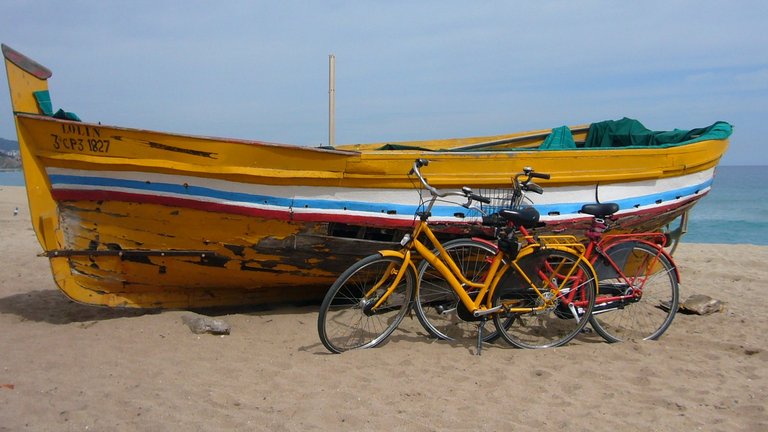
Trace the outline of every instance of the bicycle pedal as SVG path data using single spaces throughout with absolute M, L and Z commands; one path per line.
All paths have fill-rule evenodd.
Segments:
M 447 303 L 445 304 L 441 304 L 434 306 L 436 311 L 441 315 L 445 315 L 448 314 L 453 313 L 456 311 L 456 307 L 451 303 Z

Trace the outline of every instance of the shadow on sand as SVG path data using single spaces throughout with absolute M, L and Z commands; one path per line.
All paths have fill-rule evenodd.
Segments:
M 133 317 L 158 313 L 157 310 L 118 309 L 79 304 L 69 299 L 59 290 L 37 290 L 8 296 L 0 299 L 0 314 L 11 314 L 16 315 L 25 320 L 55 324 L 65 324 L 106 320 L 118 318 Z
M 101 306 L 80 304 L 69 299 L 59 290 L 52 289 L 26 292 L 8 296 L 0 299 L 0 314 L 13 314 L 25 320 L 55 324 L 66 324 L 108 320 L 158 314 L 164 311 L 160 309 L 142 309 L 112 308 Z M 207 316 L 220 316 L 233 314 L 256 315 L 264 316 L 290 314 L 300 315 L 313 313 L 319 308 L 319 304 L 315 302 L 296 302 L 288 304 L 231 306 L 226 307 L 192 308 L 183 310 Z

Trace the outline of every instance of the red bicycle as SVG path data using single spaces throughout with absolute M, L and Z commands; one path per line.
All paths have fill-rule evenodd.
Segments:
M 596 332 L 609 342 L 640 339 L 653 340 L 658 338 L 669 328 L 677 311 L 679 300 L 679 273 L 671 255 L 664 249 L 668 237 L 662 232 L 618 234 L 606 234 L 610 229 L 611 216 L 620 209 L 616 203 L 585 204 L 580 212 L 593 216 L 591 227 L 586 232 L 587 242 L 585 255 L 594 267 L 599 280 L 598 291 L 594 309 L 590 318 L 590 323 Z
M 672 257 L 665 249 L 668 238 L 663 232 L 651 232 L 616 234 L 607 234 L 611 229 L 612 216 L 620 210 L 617 203 L 597 203 L 583 205 L 579 212 L 593 216 L 591 226 L 587 229 L 584 256 L 593 266 L 598 279 L 598 293 L 590 319 L 590 323 L 596 332 L 610 343 L 628 340 L 656 340 L 671 326 L 679 304 L 679 273 Z M 529 192 L 542 193 L 542 188 L 531 181 L 529 176 L 518 189 L 518 195 L 514 197 L 513 204 L 518 206 L 526 199 L 525 194 Z M 519 233 L 530 243 L 534 238 L 523 226 Z

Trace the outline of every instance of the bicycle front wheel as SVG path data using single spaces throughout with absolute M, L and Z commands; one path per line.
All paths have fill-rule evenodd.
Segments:
M 492 307 L 500 307 L 501 311 L 494 315 L 494 323 L 500 335 L 509 343 L 520 348 L 546 348 L 564 345 L 578 335 L 587 323 L 595 303 L 596 282 L 592 268 L 576 254 L 558 250 L 541 249 L 516 261 L 517 265 L 530 281 L 529 283 L 513 266 L 495 288 L 492 297 Z
M 460 308 L 465 309 L 454 289 L 449 285 L 444 276 L 427 261 L 423 260 L 418 269 L 419 282 L 414 304 L 414 309 L 419 320 L 425 330 L 433 337 L 444 340 L 468 340 L 476 338 L 478 329 L 477 323 L 463 318 L 470 318 L 471 314 L 467 313 L 461 313 Z M 446 253 L 456 264 L 468 281 L 475 282 L 483 282 L 487 276 L 491 263 L 497 251 L 493 245 L 480 241 L 468 239 L 456 239 L 444 243 L 443 247 Z M 482 339 L 487 342 L 499 337 L 497 333 L 492 332 Z M 472 298 L 474 294 L 471 290 L 467 292 Z M 438 254 L 437 250 L 432 252 Z
M 404 266 L 401 258 L 384 256 L 376 254 L 362 259 L 342 273 L 327 293 L 321 305 L 318 321 L 318 333 L 323 344 L 330 352 L 339 353 L 353 349 L 375 347 L 384 341 L 397 327 L 407 313 L 413 297 L 416 279 L 411 266 Z M 392 288 L 400 272 L 404 272 L 396 286 Z
M 599 266 L 608 270 L 606 276 L 601 277 L 595 310 L 590 318 L 591 326 L 608 342 L 618 342 L 628 340 L 654 340 L 660 337 L 672 323 L 678 307 L 679 299 L 679 287 L 674 265 L 657 247 L 639 242 L 634 241 L 620 243 L 610 247 L 606 251 L 607 256 L 619 267 L 620 274 L 602 256 L 598 258 L 606 263 Z

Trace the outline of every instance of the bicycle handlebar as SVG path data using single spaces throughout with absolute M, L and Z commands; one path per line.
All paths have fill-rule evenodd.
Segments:
M 430 185 L 420 172 L 420 168 L 429 165 L 429 160 L 420 158 L 415 160 L 412 169 L 408 172 L 409 175 L 415 174 L 423 185 L 434 197 L 461 196 L 467 198 L 468 202 L 464 206 L 469 207 L 473 200 L 487 204 L 491 203 L 492 199 L 473 193 L 470 187 L 463 187 L 461 192 L 451 191 L 446 191 L 442 192 Z M 522 200 L 525 191 L 533 191 L 539 193 L 543 192 L 541 187 L 530 181 L 534 178 L 547 179 L 551 178 L 550 174 L 536 172 L 530 167 L 525 167 L 521 173 L 516 174 L 513 178 L 515 198 L 513 202 L 514 207 L 518 206 Z M 528 177 L 521 182 L 520 177 Z
M 468 198 L 487 204 L 491 204 L 491 199 L 477 194 L 473 193 L 471 189 L 465 186 L 462 190 Z
M 460 196 L 467 198 L 469 202 L 464 206 L 469 206 L 473 200 L 481 202 L 489 205 L 492 199 L 473 193 L 470 187 L 464 186 L 460 192 L 454 191 L 446 191 L 442 192 L 430 185 L 420 172 L 420 168 L 424 166 L 428 166 L 429 162 L 427 159 L 416 159 L 412 168 L 409 172 L 409 175 L 414 174 L 416 175 L 427 190 L 429 190 L 432 195 L 437 197 Z
M 420 172 L 420 168 L 429 164 L 429 161 L 426 159 L 416 159 L 411 170 L 409 171 L 409 175 L 415 174 L 426 189 L 430 191 L 431 194 L 439 197 L 448 196 L 443 194 L 442 194 L 436 189 L 430 185 Z
M 519 182 L 523 185 L 528 184 L 533 178 L 550 179 L 551 175 L 549 174 L 536 172 L 530 167 L 524 167 L 522 172 L 515 175 L 514 180 L 516 183 Z M 524 176 L 528 176 L 524 181 L 520 182 L 519 178 Z

